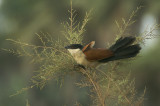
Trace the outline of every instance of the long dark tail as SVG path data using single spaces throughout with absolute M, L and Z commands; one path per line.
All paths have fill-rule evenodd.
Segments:
M 116 43 L 109 48 L 114 54 L 114 56 L 112 56 L 112 57 L 100 60 L 98 61 L 101 62 L 106 62 L 116 60 L 128 58 L 135 57 L 139 52 L 141 48 L 139 45 L 139 44 L 132 45 L 132 43 L 137 39 L 134 37 L 122 37 L 116 41 Z

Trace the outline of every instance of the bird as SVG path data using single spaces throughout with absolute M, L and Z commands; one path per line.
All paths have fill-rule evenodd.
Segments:
M 134 57 L 140 52 L 141 48 L 139 44 L 135 44 L 136 38 L 137 37 L 129 36 L 127 37 L 121 37 L 110 47 L 108 49 L 104 48 L 94 48 L 95 42 L 96 41 L 93 41 L 88 44 L 84 46 L 80 44 L 71 44 L 65 47 L 73 57 L 78 64 L 79 65 L 84 67 L 88 67 L 95 68 L 101 65 L 111 61 L 115 61 L 117 60 L 130 58 Z

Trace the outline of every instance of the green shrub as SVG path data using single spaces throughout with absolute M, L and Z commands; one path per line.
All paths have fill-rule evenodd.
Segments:
M 85 27 L 87 23 L 90 19 L 91 11 L 87 12 L 82 23 L 76 22 L 75 17 L 76 17 L 75 10 L 72 9 L 72 1 L 71 4 L 71 9 L 69 10 L 70 16 L 70 22 L 66 22 L 62 24 L 64 28 L 62 32 L 63 36 L 66 39 L 61 39 L 61 36 L 57 39 L 52 38 L 52 36 L 48 34 L 41 33 L 36 35 L 39 40 L 40 40 L 42 45 L 38 46 L 11 39 L 6 39 L 15 44 L 19 46 L 19 50 L 14 50 L 10 49 L 5 51 L 10 52 L 19 56 L 26 56 L 32 58 L 31 63 L 40 66 L 38 70 L 35 71 L 34 75 L 31 79 L 31 85 L 18 91 L 13 96 L 21 93 L 33 87 L 37 87 L 41 89 L 46 85 L 48 81 L 52 80 L 56 80 L 62 83 L 66 75 L 73 73 L 80 73 L 83 77 L 80 82 L 77 82 L 76 85 L 80 87 L 88 87 L 91 92 L 91 100 L 93 101 L 93 105 L 103 106 L 107 105 L 112 106 L 118 105 L 119 106 L 123 106 L 127 105 L 132 106 L 139 106 L 143 105 L 144 96 L 146 89 L 141 96 L 137 97 L 137 93 L 135 87 L 135 81 L 130 78 L 130 71 L 127 73 L 123 72 L 123 70 L 120 70 L 121 64 L 126 61 L 130 61 L 133 59 L 122 60 L 118 61 L 110 62 L 102 68 L 94 69 L 95 68 L 89 69 L 85 69 L 78 67 L 74 67 L 76 63 L 72 56 L 64 49 L 64 45 L 65 46 L 69 44 L 78 43 L 82 44 L 83 38 L 84 38 L 83 34 L 85 31 Z M 131 15 L 128 20 L 122 19 L 122 23 L 121 25 L 116 21 L 117 26 L 119 31 L 115 40 L 122 36 L 130 36 L 127 31 L 128 27 L 132 25 L 136 21 L 132 20 L 135 15 L 141 7 L 136 9 Z M 143 42 L 149 35 L 146 34 L 146 37 L 137 37 L 137 42 Z M 153 30 L 157 28 L 159 26 L 155 26 Z

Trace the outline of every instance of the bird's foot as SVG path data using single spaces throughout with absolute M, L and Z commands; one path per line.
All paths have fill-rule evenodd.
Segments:
M 73 68 L 81 68 L 86 69 L 83 65 L 78 64 L 73 66 L 75 67 Z

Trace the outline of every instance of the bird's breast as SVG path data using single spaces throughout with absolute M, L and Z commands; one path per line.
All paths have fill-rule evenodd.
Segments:
M 92 62 L 87 60 L 85 55 L 82 51 L 82 53 L 79 53 L 73 54 L 73 56 L 77 63 L 83 65 L 84 66 L 91 67 L 95 67 L 99 64 L 97 63 L 99 62 L 93 61 Z

